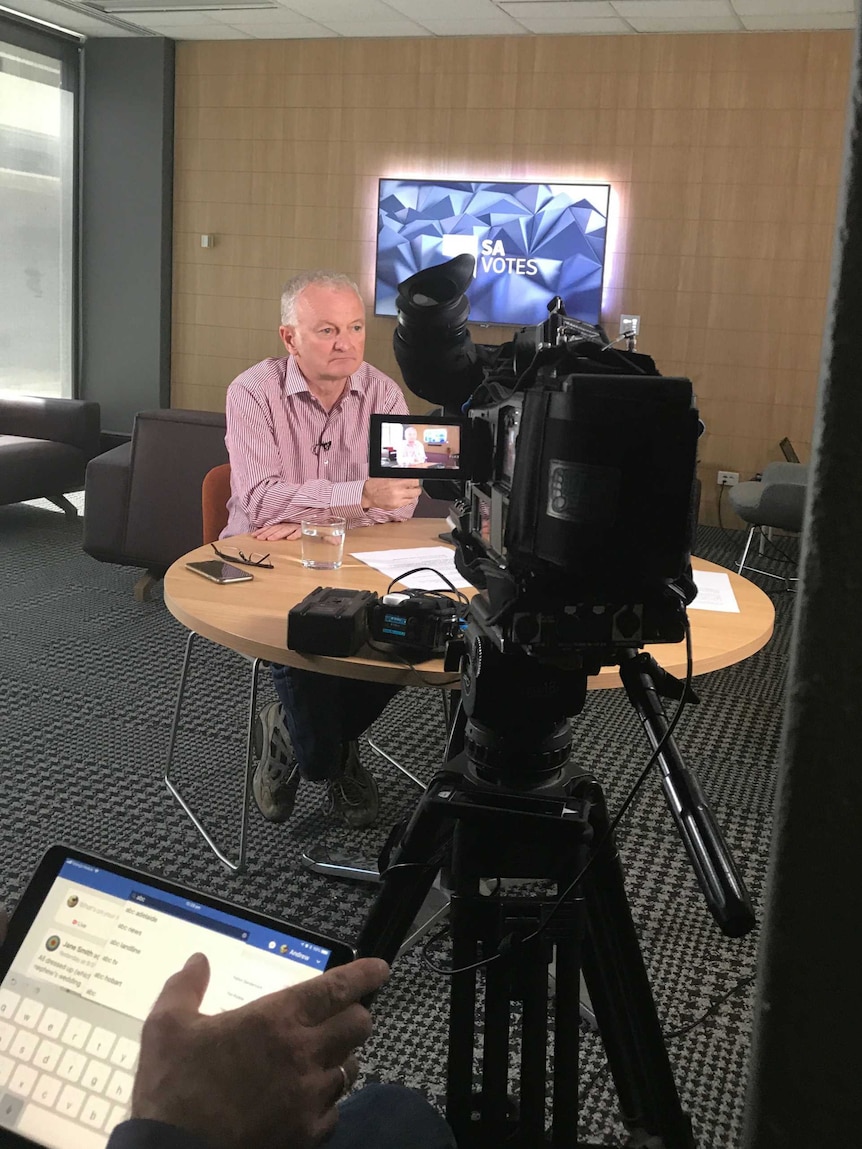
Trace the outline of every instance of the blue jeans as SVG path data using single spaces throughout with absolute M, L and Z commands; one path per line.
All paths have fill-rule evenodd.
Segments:
M 272 668 L 273 683 L 281 703 L 301 777 L 308 781 L 324 781 L 337 777 L 342 761 L 342 744 L 357 739 L 377 719 L 400 688 L 379 683 L 335 677 L 274 664 Z
M 418 1093 L 399 1085 L 370 1084 L 360 1089 L 339 1105 L 339 1122 L 333 1134 L 323 1142 L 321 1149 L 457 1149 L 454 1136 L 442 1116 Z

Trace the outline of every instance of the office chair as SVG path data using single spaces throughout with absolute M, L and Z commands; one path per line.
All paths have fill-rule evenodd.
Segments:
M 214 840 L 179 789 L 171 775 L 176 737 L 185 694 L 191 657 L 196 640 L 201 636 L 190 629 L 186 642 L 169 741 L 164 777 L 165 784 L 219 860 L 233 873 L 243 873 L 246 867 L 248 818 L 254 763 L 253 741 L 257 710 L 259 672 L 262 665 L 268 665 L 262 658 L 246 659 L 251 665 L 251 681 L 248 706 L 246 744 L 246 765 L 243 789 L 238 855 L 235 861 L 230 859 Z M 202 543 L 217 542 L 228 520 L 227 501 L 230 495 L 230 463 L 217 465 L 205 474 L 201 487 Z
M 217 542 L 222 531 L 226 527 L 228 519 L 227 504 L 231 491 L 230 480 L 231 472 L 230 463 L 224 463 L 209 470 L 203 478 L 201 492 L 202 528 L 202 540 L 204 544 Z
M 745 569 L 789 583 L 798 581 L 796 576 L 784 576 L 752 566 L 747 561 L 755 531 L 760 535 L 760 551 L 762 555 L 764 538 L 771 540 L 771 529 L 778 529 L 798 534 L 801 530 L 807 489 L 808 465 L 788 462 L 773 462 L 765 467 L 760 480 L 740 483 L 730 488 L 729 499 L 733 509 L 750 527 L 738 568 L 740 575 Z

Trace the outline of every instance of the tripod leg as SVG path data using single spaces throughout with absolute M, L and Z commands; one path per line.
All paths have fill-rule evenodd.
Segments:
M 540 937 L 526 944 L 520 957 L 521 968 L 519 972 L 523 1000 L 521 1029 L 522 1045 L 520 1087 L 520 1133 L 524 1145 L 542 1144 L 545 1130 L 546 1080 L 545 1068 L 548 1056 L 548 992 L 549 948 L 544 939 Z M 571 1091 L 575 1096 L 575 1105 L 577 1110 L 577 1078 L 573 1078 Z M 554 1111 L 553 1119 L 556 1125 L 557 1115 Z
M 608 839 L 582 882 L 587 912 L 587 933 L 583 957 L 584 974 L 619 1097 L 623 1119 L 632 1133 L 659 1136 L 665 1149 L 695 1149 L 690 1120 L 681 1107 L 626 894 L 618 855 L 613 838 Z M 609 824 L 604 799 L 594 782 L 590 786 L 594 803 L 591 819 L 598 844 L 604 840 Z
M 414 812 L 399 843 L 392 851 L 387 868 L 381 875 L 382 887 L 374 902 L 358 939 L 357 948 L 359 956 L 379 956 L 391 963 L 396 956 L 439 871 L 452 831 L 452 819 L 446 809 L 446 798 L 453 780 L 444 772 L 433 778 Z
M 660 698 L 658 682 L 669 677 L 646 652 L 620 659 L 620 674 L 629 698 L 643 724 L 648 740 L 655 751 L 665 797 L 708 905 L 720 927 L 727 936 L 742 937 L 753 929 L 755 921 L 751 900 L 741 875 L 694 771 L 686 766 L 673 739 L 669 735 L 669 724 Z
M 450 988 L 450 1028 L 447 1067 L 447 1089 L 446 1098 L 447 1118 L 454 1131 L 468 1131 L 472 1120 L 473 1094 L 473 1066 L 475 1035 L 475 1004 L 477 984 L 476 970 L 470 970 L 452 978 Z M 460 969 L 471 965 L 479 959 L 478 941 L 465 926 L 465 913 L 469 917 L 469 911 L 460 895 L 454 894 L 450 901 L 450 922 L 452 938 L 452 967 Z M 486 1030 L 484 1043 L 486 1054 L 493 1043 L 492 1037 Z M 503 1055 L 508 1056 L 508 1031 L 502 1043 Z M 483 1118 L 485 1101 L 483 1097 Z
M 579 1105 L 579 1090 L 572 1085 L 579 1081 L 579 1064 L 580 1038 L 578 1022 L 580 1003 L 581 942 L 577 934 L 558 940 L 556 947 L 556 976 L 554 1018 L 554 1059 L 552 1149 L 566 1149 L 577 1144 Z

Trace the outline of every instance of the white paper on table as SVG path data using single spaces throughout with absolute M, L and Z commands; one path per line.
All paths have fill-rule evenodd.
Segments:
M 704 571 L 695 569 L 692 573 L 698 592 L 694 600 L 688 604 L 688 610 L 697 609 L 731 613 L 740 613 L 739 607 L 728 575 L 723 572 Z
M 352 557 L 361 561 L 404 586 L 419 589 L 448 589 L 447 584 L 433 572 L 436 571 L 443 575 L 458 589 L 472 586 L 457 570 L 454 564 L 454 550 L 444 546 L 352 553 Z M 432 571 L 422 570 L 403 579 L 397 577 L 416 567 L 431 567 Z

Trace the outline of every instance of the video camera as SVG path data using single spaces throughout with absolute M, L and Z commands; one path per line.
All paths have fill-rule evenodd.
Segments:
M 446 1113 L 459 1145 L 482 1149 L 578 1144 L 578 988 L 582 972 L 630 1134 L 625 1144 L 694 1149 L 693 1128 L 679 1101 L 627 898 L 611 821 L 599 780 L 573 756 L 573 718 L 585 705 L 588 675 L 618 664 L 621 682 L 651 745 L 665 797 L 709 907 L 727 936 L 743 936 L 755 923 L 749 895 L 693 771 L 686 767 L 671 736 L 681 708 L 669 722 L 661 699 L 698 701 L 689 686 L 666 673 L 642 645 L 690 638 L 684 607 L 695 595 L 689 556 L 695 523 L 695 453 L 700 424 L 689 379 L 662 377 L 650 357 L 616 350 L 602 331 L 566 317 L 560 298 L 551 301 L 546 321 L 498 348 L 475 346 L 466 327 L 473 258 L 463 255 L 400 283 L 394 349 L 406 383 L 420 397 L 443 406 L 436 417 L 374 416 L 371 474 L 419 477 L 433 496 L 455 498 L 451 522 L 458 570 L 479 589 L 468 606 L 464 639 L 448 648 L 446 670 L 458 652 L 462 693 L 448 729 L 445 764 L 428 785 L 408 823 L 394 830 L 381 861 L 382 887 L 357 942 L 358 953 L 394 959 L 439 872 L 451 891 L 453 966 Z M 534 896 L 507 892 L 504 879 L 542 881 Z M 549 1025 L 549 964 L 555 960 L 554 1025 Z M 480 1089 L 474 1062 L 482 1017 Z M 501 879 L 491 897 L 481 889 L 489 874 Z M 509 1074 L 509 1051 L 520 1048 L 518 1071 Z M 521 1092 L 514 1106 L 509 1089 L 516 1078 Z M 479 997 L 475 971 L 487 969 Z
M 423 399 L 443 405 L 435 416 L 373 416 L 370 475 L 420 478 L 431 495 L 454 500 L 453 534 L 458 570 L 484 593 L 472 599 L 469 618 L 504 653 L 515 648 L 557 666 L 597 673 L 599 666 L 619 661 L 619 650 L 656 642 L 679 642 L 684 636 L 685 606 L 696 594 L 690 573 L 697 440 L 701 427 L 689 379 L 661 376 L 650 356 L 615 349 L 602 330 L 566 316 L 561 298 L 550 301 L 548 319 L 499 347 L 474 345 L 466 325 L 474 258 L 464 254 L 400 283 L 394 349 L 407 386 Z M 421 451 L 425 461 L 409 466 Z

